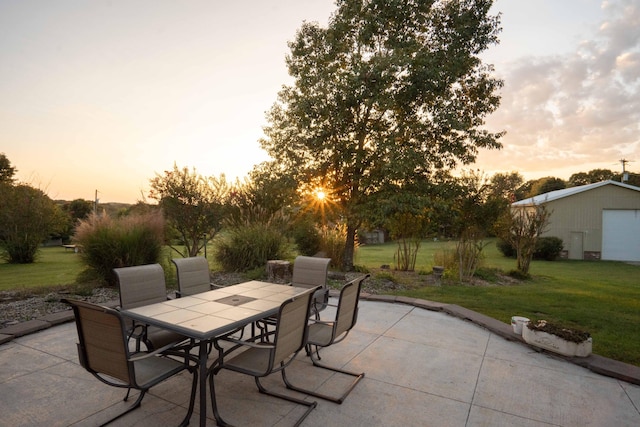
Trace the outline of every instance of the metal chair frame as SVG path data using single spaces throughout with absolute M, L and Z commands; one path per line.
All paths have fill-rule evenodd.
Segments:
M 355 377 L 350 385 L 340 397 L 331 396 L 306 389 L 293 385 L 286 376 L 284 370 L 282 374 L 283 380 L 287 388 L 340 404 L 344 401 L 360 380 L 364 377 L 365 373 L 357 373 L 334 367 L 321 363 L 319 351 L 320 347 L 327 347 L 344 340 L 357 321 L 358 303 L 362 284 L 370 275 L 368 274 L 346 283 L 341 290 L 334 321 L 312 320 L 309 330 L 306 346 L 306 351 L 314 366 Z
M 182 351 L 177 350 L 170 344 L 150 352 L 133 352 L 129 350 L 126 326 L 122 314 L 116 310 L 82 301 L 68 299 L 63 301 L 71 306 L 74 312 L 79 341 L 77 346 L 80 365 L 102 382 L 111 386 L 128 389 L 124 401 L 128 401 L 130 389 L 139 389 L 140 394 L 134 403 L 121 413 L 102 424 L 104 426 L 122 417 L 140 406 L 142 400 L 150 388 L 185 370 L 189 371 L 193 376 L 190 400 L 188 411 L 180 426 L 188 425 L 194 406 L 197 383 L 197 364 L 191 365 L 190 362 L 195 360 L 186 350 Z M 181 362 L 167 355 L 177 356 L 185 359 Z
M 279 371 L 283 373 L 306 343 L 308 316 L 313 294 L 318 289 L 312 288 L 304 293 L 282 303 L 279 309 L 273 342 L 255 342 L 259 337 L 254 337 L 248 341 L 243 341 L 227 337 L 216 339 L 215 345 L 219 355 L 217 359 L 210 368 L 209 381 L 213 411 L 218 425 L 223 426 L 229 425 L 220 415 L 217 404 L 214 383 L 214 377 L 222 368 L 253 376 L 259 392 L 308 407 L 294 425 L 299 426 L 303 421 L 317 405 L 316 401 L 307 401 L 268 390 L 260 383 L 260 378 Z M 226 350 L 220 346 L 220 341 L 230 342 L 234 345 Z M 228 358 L 228 355 L 240 348 L 247 349 Z

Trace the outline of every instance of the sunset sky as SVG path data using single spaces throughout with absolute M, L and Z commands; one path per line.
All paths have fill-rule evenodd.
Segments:
M 304 19 L 324 25 L 335 8 L 333 0 L 240 0 L 228 1 L 110 0 L 0 0 L 0 149 L 18 170 L 18 179 L 42 189 L 53 199 L 92 199 L 97 189 L 99 201 L 134 203 L 148 194 L 149 180 L 174 166 L 193 168 L 203 176 L 226 174 L 228 178 L 244 177 L 253 165 L 268 159 L 258 145 L 267 112 L 281 86 L 291 82 L 284 61 L 288 46 Z M 501 43 L 482 55 L 505 81 L 500 109 L 486 123 L 491 130 L 507 130 L 502 151 L 481 152 L 477 163 L 468 167 L 488 173 L 518 171 L 528 180 L 551 175 L 567 180 L 572 173 L 601 168 L 621 171 L 620 158 L 630 160 L 626 170 L 640 170 L 640 7 L 635 0 L 497 0 L 494 10 L 502 13 Z

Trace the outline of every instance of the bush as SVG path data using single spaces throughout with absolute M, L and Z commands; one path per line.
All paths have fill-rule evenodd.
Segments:
M 551 237 L 541 237 L 537 239 L 533 255 L 533 259 L 538 260 L 544 260 L 553 261 L 558 257 L 563 248 L 563 242 L 561 238 L 549 236 Z M 496 243 L 498 250 L 506 257 L 515 258 L 516 254 L 516 249 L 504 240 L 500 239 Z
M 537 240 L 535 249 L 533 257 L 535 259 L 552 261 L 558 258 L 559 255 L 563 248 L 563 242 L 561 238 L 555 237 L 542 237 Z
M 496 243 L 496 245 L 498 249 L 503 255 L 504 256 L 510 258 L 515 258 L 516 256 L 516 248 L 504 240 L 502 239 L 498 239 Z
M 159 261 L 164 239 L 164 219 L 159 212 L 140 215 L 131 215 L 112 220 L 108 215 L 97 215 L 93 214 L 86 220 L 80 221 L 72 240 L 82 247 L 81 256 L 84 262 L 111 286 L 117 286 L 117 279 L 112 269 L 116 268 L 155 263 Z
M 224 270 L 229 272 L 238 271 L 242 272 L 266 266 L 267 260 L 280 259 L 285 259 L 289 257 L 287 240 L 279 228 L 260 223 L 254 223 L 228 229 L 223 235 L 219 235 L 214 252 L 214 257 Z
M 292 230 L 292 236 L 297 246 L 298 250 L 301 255 L 312 256 L 316 254 L 321 248 L 322 238 L 318 229 L 310 220 L 302 220 L 294 223 Z

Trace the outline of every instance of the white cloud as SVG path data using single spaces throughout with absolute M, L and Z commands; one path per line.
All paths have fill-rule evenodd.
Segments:
M 573 52 L 560 55 L 522 57 L 505 67 L 497 68 L 505 82 L 500 109 L 487 121 L 490 129 L 508 131 L 503 140 L 504 150 L 482 152 L 477 165 L 486 171 L 528 171 L 531 178 L 550 175 L 567 179 L 572 173 L 585 172 L 597 167 L 617 170 L 618 159 L 625 158 L 640 161 L 640 5 L 631 0 L 603 2 L 604 20 L 593 37 L 578 44 Z

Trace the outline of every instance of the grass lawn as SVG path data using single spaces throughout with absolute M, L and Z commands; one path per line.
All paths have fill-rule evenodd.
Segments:
M 640 266 L 608 261 L 565 261 L 533 261 L 531 268 L 532 279 L 512 285 L 499 285 L 477 286 L 450 284 L 417 288 L 396 292 L 398 294 L 440 302 L 457 304 L 508 323 L 514 314 L 532 318 L 542 318 L 574 328 L 586 330 L 593 334 L 593 352 L 603 356 L 640 366 L 640 284 L 637 278 L 640 273 Z M 29 290 L 75 284 L 80 273 L 85 269 L 78 254 L 67 251 L 60 247 L 42 249 L 38 262 L 28 265 L 12 265 L 0 262 L 0 290 Z M 397 246 L 392 243 L 363 246 L 357 250 L 356 264 L 374 270 L 385 264 L 393 267 L 393 255 Z M 434 263 L 434 254 L 455 247 L 455 243 L 426 241 L 421 246 L 416 265 L 416 271 L 425 273 L 430 272 Z M 497 250 L 492 240 L 485 248 L 484 268 L 496 268 L 505 272 L 515 268 L 515 260 L 504 258 Z M 170 288 L 172 284 L 169 277 L 167 283 Z

